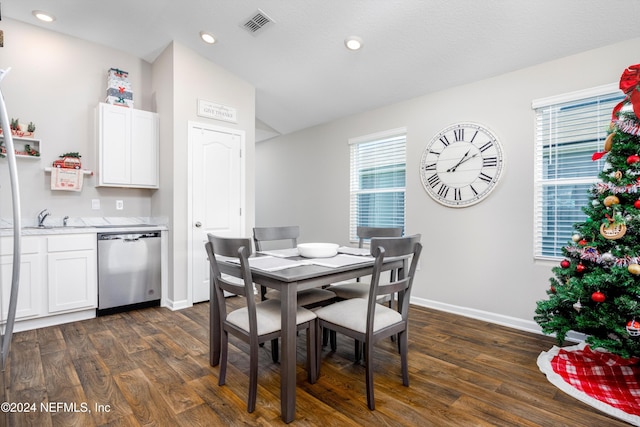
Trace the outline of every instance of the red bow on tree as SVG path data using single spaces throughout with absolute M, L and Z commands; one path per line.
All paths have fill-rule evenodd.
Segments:
M 617 117 L 616 115 L 622 107 L 624 103 L 628 101 L 632 103 L 633 110 L 637 118 L 640 119 L 640 64 L 636 64 L 628 67 L 623 73 L 620 79 L 619 88 L 628 96 L 613 109 L 612 118 L 614 121 Z
M 618 117 L 618 113 L 622 108 L 626 102 L 630 102 L 632 106 L 635 115 L 640 121 L 640 64 L 634 64 L 625 69 L 620 79 L 619 88 L 628 96 L 616 106 L 615 106 L 612 112 L 612 121 L 615 121 Z M 592 160 L 597 160 L 604 156 L 607 152 L 598 152 L 593 154 Z

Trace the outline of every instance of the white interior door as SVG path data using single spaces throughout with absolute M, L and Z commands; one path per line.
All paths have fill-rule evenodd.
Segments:
M 191 148 L 190 165 L 191 174 L 190 197 L 192 209 L 191 220 L 191 269 L 192 299 L 193 303 L 209 300 L 209 266 L 204 246 L 208 233 L 226 237 L 239 237 L 244 235 L 244 171 L 242 155 L 244 140 L 243 134 L 235 130 L 209 126 L 190 122 L 189 131 L 189 143 Z

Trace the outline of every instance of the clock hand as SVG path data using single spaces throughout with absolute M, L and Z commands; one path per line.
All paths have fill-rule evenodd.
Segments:
M 463 158 L 456 167 L 456 168 L 461 164 L 477 156 L 480 153 L 475 153 L 475 154 L 467 158 Z
M 460 160 L 457 164 L 447 170 L 447 172 L 454 172 L 457 168 L 460 165 L 464 162 L 466 158 L 470 151 L 469 149 L 466 153 Z

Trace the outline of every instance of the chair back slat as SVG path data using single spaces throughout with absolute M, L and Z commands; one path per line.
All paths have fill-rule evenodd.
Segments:
M 356 232 L 359 239 L 359 246 L 361 249 L 364 245 L 364 241 L 375 237 L 401 237 L 403 230 L 401 227 L 372 227 L 358 226 Z
M 379 283 L 377 293 L 378 296 L 390 294 L 395 294 L 399 292 L 404 292 L 407 288 L 409 279 L 407 278 L 401 279 L 403 280 L 394 281 L 390 283 Z
M 280 226 L 278 227 L 255 227 L 253 230 L 253 237 L 256 249 L 256 251 L 260 251 L 264 249 L 262 242 L 288 240 L 288 247 L 294 248 L 297 246 L 297 242 L 300 232 L 299 226 Z

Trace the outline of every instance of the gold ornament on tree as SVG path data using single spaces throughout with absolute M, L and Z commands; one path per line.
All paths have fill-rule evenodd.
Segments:
M 600 228 L 600 232 L 603 237 L 610 240 L 616 240 L 622 238 L 626 233 L 626 225 L 621 223 L 615 223 L 613 222 L 609 224 L 602 224 Z

